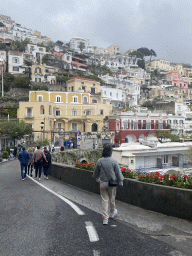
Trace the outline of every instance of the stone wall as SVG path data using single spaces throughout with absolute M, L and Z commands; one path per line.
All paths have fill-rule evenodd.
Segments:
M 118 186 L 117 191 L 117 195 L 116 199 L 120 201 L 146 209 L 165 214 L 185 219 L 192 220 L 192 191 L 190 190 L 171 187 L 148 183 L 140 182 L 134 179 L 125 179 L 123 187 Z M 94 193 L 99 194 L 99 187 L 98 183 L 96 183 L 94 178 L 92 178 L 93 172 L 72 167 L 73 166 L 62 165 L 64 164 L 53 163 L 50 168 L 49 175 L 57 179 L 65 182 L 69 184 L 80 188 Z

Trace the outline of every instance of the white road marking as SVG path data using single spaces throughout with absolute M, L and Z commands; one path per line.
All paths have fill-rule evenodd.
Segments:
M 99 238 L 97 233 L 92 223 L 93 222 L 88 222 L 90 221 L 86 222 L 85 221 L 87 231 L 88 233 L 90 242 L 95 242 L 99 241 Z
M 81 209 L 69 200 L 66 198 L 62 196 L 50 189 L 45 186 L 31 177 L 27 175 L 28 177 L 29 178 L 39 185 L 47 190 L 58 197 L 62 200 L 64 201 L 74 209 L 77 213 L 77 214 L 81 215 L 85 215 L 85 214 L 84 212 L 80 210 Z
M 100 251 L 94 250 L 93 251 L 93 256 L 100 256 Z

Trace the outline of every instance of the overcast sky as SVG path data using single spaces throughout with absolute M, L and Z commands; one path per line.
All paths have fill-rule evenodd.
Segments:
M 42 35 L 48 36 L 54 41 L 61 40 L 66 42 L 75 37 L 81 37 L 85 39 L 90 39 L 94 46 L 103 47 L 107 47 L 111 45 L 116 45 L 120 47 L 121 52 L 142 47 L 146 47 L 154 50 L 157 54 L 157 58 L 163 58 L 175 62 L 188 63 L 192 64 L 192 53 L 191 49 L 192 41 L 192 0 L 96 0 L 0 0 L 0 14 L 11 16 L 12 20 L 28 28 L 42 32 Z

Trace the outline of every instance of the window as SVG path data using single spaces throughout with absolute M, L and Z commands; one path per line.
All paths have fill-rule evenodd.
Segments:
M 85 95 L 83 98 L 83 103 L 86 104 L 88 103 L 88 99 Z
M 78 97 L 76 96 L 73 97 L 73 102 L 78 102 Z
M 19 58 L 15 57 L 12 58 L 12 63 L 19 63 Z
M 159 124 L 159 129 L 163 129 L 163 124 Z
M 118 98 L 118 93 L 116 93 L 116 98 Z
M 72 86 L 71 89 L 72 93 L 74 90 L 74 86 Z
M 77 123 L 72 123 L 72 130 L 77 131 Z
M 62 123 L 57 123 L 57 128 L 60 129 L 62 128 Z
M 86 115 L 91 115 L 91 111 L 89 110 L 87 110 L 86 113 Z
M 42 53 L 43 49 L 44 48 L 39 48 L 39 52 L 40 50 Z
M 85 86 L 82 86 L 82 91 L 83 89 L 85 93 L 86 91 Z
M 60 116 L 60 110 L 56 110 L 55 113 L 56 116 Z
M 77 116 L 77 110 L 72 110 L 72 116 Z
M 134 160 L 131 160 L 131 164 L 135 163 L 134 162 Z
M 100 115 L 103 115 L 103 110 L 100 110 Z
M 27 108 L 27 117 L 32 117 L 32 108 Z
M 151 125 L 149 124 L 147 124 L 146 127 L 146 129 L 149 129 L 147 130 L 151 129 Z
M 112 96 L 112 92 L 110 92 L 110 96 Z
M 95 88 L 91 88 L 91 93 L 94 94 L 95 94 Z
M 128 129 L 128 124 L 126 123 L 123 124 L 123 128 L 124 130 Z
M 13 67 L 13 71 L 19 71 L 19 67 Z
M 134 130 L 137 130 L 137 124 L 134 124 Z
M 69 61 L 70 60 L 70 56 L 67 56 L 67 60 Z
M 42 104 L 40 107 L 40 114 L 43 115 L 45 114 L 44 106 Z
M 81 82 L 81 84 L 84 84 L 84 82 Z
M 168 163 L 168 155 L 165 155 L 164 158 L 164 163 Z
M 35 78 L 35 82 L 41 82 L 41 78 Z
M 61 96 L 56 96 L 56 102 L 61 102 Z
M 106 91 L 104 91 L 104 95 L 106 95 Z
M 43 96 L 42 95 L 38 95 L 37 97 L 37 101 L 40 102 L 44 101 L 43 100 Z

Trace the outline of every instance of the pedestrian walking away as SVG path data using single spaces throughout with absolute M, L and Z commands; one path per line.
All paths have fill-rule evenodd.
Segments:
M 33 152 L 31 148 L 28 150 L 28 152 L 30 157 L 28 165 L 28 176 L 29 174 L 32 178 L 33 166 Z
M 14 158 L 16 158 L 17 154 L 17 147 L 15 145 L 14 150 Z
M 20 160 L 21 172 L 22 182 L 26 177 L 28 164 L 30 159 L 29 153 L 25 150 L 25 147 L 23 147 L 23 149 L 19 154 L 18 159 Z M 23 172 L 24 169 L 24 174 Z
M 103 225 L 108 224 L 108 221 L 109 217 L 112 218 L 117 214 L 117 210 L 115 207 L 116 187 L 119 183 L 119 185 L 123 186 L 123 182 L 124 178 L 122 174 L 119 166 L 117 160 L 111 157 L 113 148 L 108 144 L 106 144 L 103 149 L 102 156 L 97 162 L 95 170 L 93 176 L 100 185 L 100 193 L 102 201 L 102 206 L 103 214 L 102 213 L 103 220 Z M 109 208 L 110 210 L 110 215 L 109 212 Z
M 36 179 L 39 172 L 39 182 L 41 179 L 41 173 L 43 162 L 43 160 L 44 158 L 47 163 L 48 161 L 46 159 L 44 152 L 40 149 L 40 145 L 38 145 L 37 148 L 38 149 L 34 152 L 33 157 L 32 159 L 34 160 L 35 170 L 35 177 Z
M 43 160 L 43 166 L 44 176 L 48 181 L 48 170 L 51 164 L 51 156 L 50 152 L 46 149 L 45 151 L 44 149 L 44 153 L 47 161 L 47 163 L 44 158 Z

